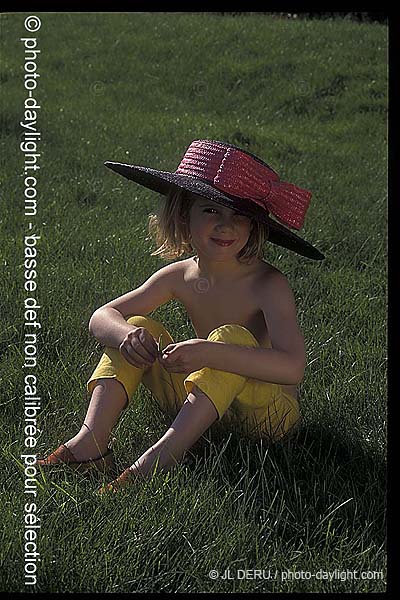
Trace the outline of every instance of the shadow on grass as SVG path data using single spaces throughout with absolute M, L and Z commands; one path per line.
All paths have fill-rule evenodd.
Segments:
M 219 462 L 218 473 L 227 485 L 233 488 L 240 484 L 250 496 L 252 488 L 257 499 L 257 512 L 264 512 L 274 505 L 277 492 L 291 518 L 281 520 L 285 525 L 281 536 L 288 541 L 309 529 L 310 524 L 316 531 L 321 523 L 321 540 L 331 526 L 337 532 L 351 534 L 357 531 L 369 541 L 379 546 L 385 545 L 386 521 L 386 463 L 376 450 L 369 448 L 364 440 L 358 438 L 354 432 L 343 433 L 326 426 L 311 425 L 303 427 L 286 442 L 271 445 L 261 440 L 245 440 L 233 434 L 228 438 L 219 435 L 203 443 L 201 448 L 194 452 L 193 466 L 200 459 L 206 462 L 217 458 Z
M 195 494 L 212 479 L 218 487 L 232 493 L 231 498 L 241 497 L 241 506 L 251 520 L 270 521 L 275 537 L 290 546 L 325 546 L 330 535 L 335 531 L 335 541 L 340 535 L 340 543 L 354 544 L 354 553 L 372 546 L 381 547 L 385 546 L 386 516 L 386 464 L 381 452 L 367 443 L 355 429 L 341 428 L 339 424 L 328 423 L 323 425 L 305 423 L 288 441 L 270 445 L 267 441 L 242 439 L 235 433 L 227 434 L 209 430 L 187 454 L 182 474 L 182 486 L 189 485 Z M 120 473 L 156 440 L 168 425 L 168 419 L 156 410 L 156 406 L 145 404 L 139 411 L 126 413 L 116 433 L 115 453 L 116 473 Z M 101 476 L 98 483 L 105 483 Z

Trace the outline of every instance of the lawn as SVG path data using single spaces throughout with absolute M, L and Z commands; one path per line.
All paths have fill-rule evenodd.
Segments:
M 1 14 L 1 77 L 2 185 L 1 210 L 2 320 L 0 373 L 2 414 L 2 529 L 0 590 L 11 592 L 381 592 L 386 590 L 387 132 L 387 26 L 340 20 L 288 20 L 265 15 L 222 16 L 215 13 L 42 13 L 40 30 L 30 34 L 23 26 L 28 13 Z M 231 142 L 263 158 L 285 179 L 314 192 L 302 234 L 327 256 L 318 264 L 272 245 L 265 248 L 265 259 L 286 274 L 293 289 L 306 342 L 308 364 L 301 388 L 302 428 L 290 442 L 272 447 L 231 437 L 212 437 L 193 463 L 168 474 L 158 474 L 144 486 L 106 499 L 95 494 L 101 480 L 85 479 L 66 471 L 53 478 L 36 477 L 37 552 L 34 586 L 26 586 L 24 554 L 25 478 L 21 455 L 26 454 L 24 420 L 24 303 L 29 296 L 37 299 L 38 333 L 35 373 L 41 405 L 38 415 L 37 454 L 53 449 L 79 430 L 88 403 L 85 384 L 102 353 L 100 345 L 88 334 L 88 321 L 96 308 L 139 285 L 166 262 L 150 255 L 154 247 L 146 231 L 147 215 L 157 207 L 158 195 L 116 176 L 102 165 L 107 159 L 174 171 L 187 146 L 196 138 Z M 140 389 L 115 430 L 114 450 L 121 471 L 164 433 L 168 423 L 145 388 Z M 23 127 L 26 65 L 23 37 L 36 38 L 36 86 L 38 143 L 37 214 L 24 215 Z M 154 311 L 178 342 L 196 336 L 182 305 L 174 301 Z M 37 288 L 29 294 L 24 287 L 24 249 L 27 235 L 37 235 Z

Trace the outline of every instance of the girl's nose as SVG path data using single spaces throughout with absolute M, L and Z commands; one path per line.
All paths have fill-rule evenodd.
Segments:
M 223 214 L 219 217 L 217 226 L 221 227 L 226 228 L 224 227 L 231 228 L 233 225 L 233 215 L 223 215 Z

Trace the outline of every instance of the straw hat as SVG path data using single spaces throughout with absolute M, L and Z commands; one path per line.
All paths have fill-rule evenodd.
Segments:
M 209 140 L 195 140 L 188 147 L 178 167 L 174 172 L 162 171 L 146 167 L 108 161 L 103 164 L 128 179 L 159 193 L 165 195 L 175 186 L 202 196 L 229 208 L 239 211 L 249 217 L 267 225 L 269 229 L 268 241 L 286 248 L 310 259 L 319 260 L 324 259 L 324 255 L 312 245 L 291 231 L 287 227 L 298 230 L 303 226 L 305 215 L 311 201 L 311 193 L 288 182 L 281 181 L 278 175 L 270 166 L 253 154 L 225 142 Z

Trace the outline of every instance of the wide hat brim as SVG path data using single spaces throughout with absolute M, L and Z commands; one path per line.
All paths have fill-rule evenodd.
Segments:
M 314 260 L 324 260 L 324 255 L 312 245 L 292 232 L 287 228 L 270 217 L 268 213 L 256 203 L 251 203 L 245 199 L 222 192 L 200 178 L 177 173 L 157 170 L 146 167 L 109 161 L 105 161 L 105 166 L 128 179 L 163 195 L 167 195 L 174 186 L 202 196 L 234 210 L 238 210 L 247 216 L 267 225 L 269 229 L 268 241 L 275 244 L 293 251 L 298 254 Z

